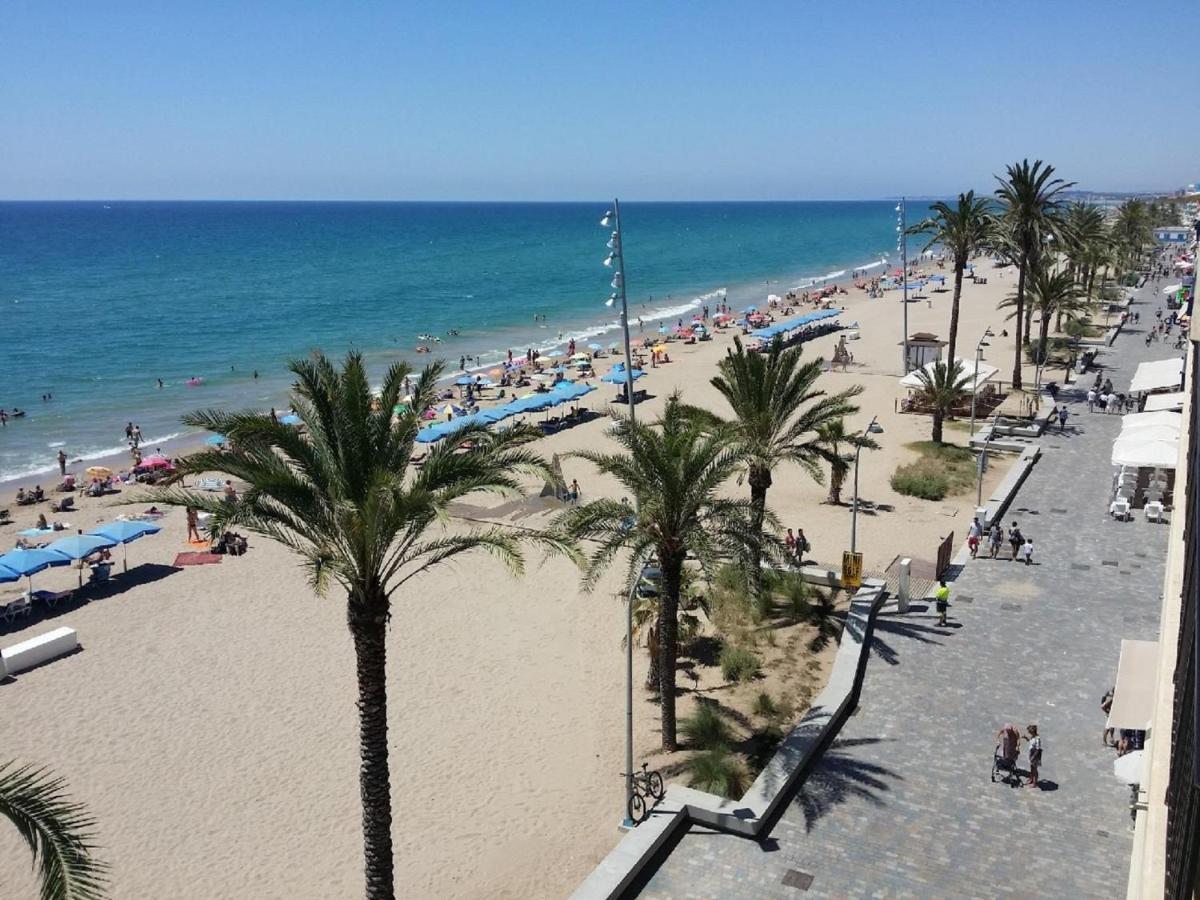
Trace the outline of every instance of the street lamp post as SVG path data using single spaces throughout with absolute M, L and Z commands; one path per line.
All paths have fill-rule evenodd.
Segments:
M 901 253 L 902 269 L 902 279 L 903 333 L 902 337 L 903 357 L 902 375 L 907 375 L 909 371 L 909 340 L 907 306 L 908 302 L 908 293 L 906 211 L 905 197 L 901 197 L 900 201 L 896 208 L 898 215 L 898 222 L 897 226 L 898 238 L 897 250 Z
M 635 418 L 634 404 L 631 348 L 627 299 L 625 261 L 623 253 L 623 238 L 621 226 L 619 200 L 614 199 L 612 210 L 606 212 L 601 221 L 603 227 L 613 226 L 613 230 L 608 245 L 610 252 L 603 263 L 614 268 L 614 276 L 610 285 L 614 291 L 606 302 L 610 307 L 619 299 L 621 305 L 620 316 L 623 331 L 626 377 L 626 388 L 630 420 Z
M 634 421 L 635 415 L 633 370 L 628 316 L 625 269 L 619 200 L 614 198 L 612 209 L 604 214 L 600 222 L 601 226 L 614 228 L 607 245 L 610 251 L 603 264 L 615 269 L 611 285 L 613 292 L 606 303 L 611 307 L 618 299 L 621 305 L 620 314 L 623 334 L 626 376 L 626 391 L 630 421 Z M 621 827 L 632 828 L 637 824 L 629 818 L 629 804 L 633 791 L 633 602 L 645 568 L 644 563 L 627 596 L 626 637 L 626 723 L 625 747 L 626 801 Z
M 972 393 L 971 418 L 969 436 L 973 437 L 975 429 L 976 415 L 976 397 L 978 386 L 978 373 L 981 360 L 982 348 L 990 345 L 986 342 L 986 338 L 994 336 L 989 325 L 977 344 L 975 356 L 975 367 Z M 953 366 L 953 360 L 949 362 Z
M 854 469 L 854 491 L 852 511 L 851 553 L 856 552 L 856 537 L 857 515 L 859 503 L 859 462 L 862 446 L 860 442 L 856 447 Z M 864 431 L 864 436 L 873 433 L 882 433 L 883 429 L 877 422 L 878 417 L 876 415 Z

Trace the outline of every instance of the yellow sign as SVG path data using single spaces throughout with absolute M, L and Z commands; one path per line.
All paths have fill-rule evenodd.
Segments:
M 862 583 L 862 565 L 863 557 L 861 553 L 847 551 L 843 552 L 841 582 L 843 588 L 858 589 Z

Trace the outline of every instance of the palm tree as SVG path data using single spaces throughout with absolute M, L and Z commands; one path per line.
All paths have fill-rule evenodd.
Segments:
M 1112 230 L 1114 238 L 1121 250 L 1121 262 L 1125 270 L 1135 268 L 1146 245 L 1153 240 L 1153 221 L 1150 216 L 1150 211 L 1145 203 L 1137 199 L 1130 199 L 1120 205 Z
M 933 421 L 931 438 L 935 444 L 943 443 L 943 423 L 945 418 L 962 399 L 970 393 L 967 386 L 972 380 L 972 376 L 963 370 L 962 362 L 955 359 L 951 366 L 939 359 L 932 367 L 932 371 L 928 368 L 917 369 L 917 375 L 922 385 L 915 396 L 925 406 L 932 410 Z
M 1020 390 L 1022 385 L 1022 324 L 1027 342 L 1030 323 L 1024 316 L 1024 308 L 1027 277 L 1041 254 L 1045 239 L 1062 233 L 1059 216 L 1063 202 L 1061 194 L 1074 185 L 1053 177 L 1054 167 L 1039 160 L 1031 165 L 1026 158 L 1020 163 L 1007 166 L 1005 179 L 996 178 L 1000 185 L 995 193 L 1001 203 L 1003 217 L 1009 220 L 1006 224 L 1019 270 L 1016 298 L 1016 321 L 1014 368 L 1012 380 L 1013 390 Z
M 661 570 L 656 625 L 663 750 L 677 750 L 675 689 L 678 652 L 678 611 L 686 557 L 692 553 L 705 571 L 714 572 L 721 563 L 731 560 L 744 561 L 749 547 L 756 545 L 749 502 L 720 498 L 718 489 L 738 471 L 742 458 L 721 433 L 713 431 L 685 408 L 677 394 L 670 396 L 660 420 L 650 423 L 622 418 L 614 435 L 623 452 L 583 451 L 575 454 L 617 480 L 624 496 L 635 499 L 636 510 L 624 501 L 602 498 L 565 510 L 550 529 L 564 544 L 582 540 L 596 542 L 584 565 L 583 584 L 588 590 L 622 550 L 630 550 L 626 589 L 639 577 L 642 563 L 653 557 Z
M 988 199 L 976 198 L 973 190 L 959 196 L 955 207 L 940 201 L 931 205 L 932 216 L 914 226 L 910 231 L 917 234 L 927 234 L 930 238 L 925 250 L 939 244 L 952 255 L 954 263 L 954 283 L 949 330 L 947 358 L 955 359 L 960 300 L 965 269 L 971 256 L 989 243 L 993 230 L 993 217 Z
M 818 482 L 822 479 L 821 461 L 833 463 L 833 456 L 818 434 L 818 428 L 859 411 L 849 400 L 863 391 L 861 385 L 830 395 L 815 386 L 825 364 L 821 358 L 802 364 L 800 346 L 785 349 L 778 336 L 765 352 L 748 352 L 735 336 L 735 345 L 719 363 L 717 375 L 710 381 L 726 400 L 734 416 L 727 421 L 701 410 L 690 410 L 726 436 L 738 453 L 749 482 L 755 533 L 759 538 L 749 557 L 749 580 L 756 599 L 761 599 L 760 569 L 767 493 L 773 482 L 773 472 L 783 463 L 797 464 Z
M 54 776 L 46 770 L 29 765 L 20 766 L 11 762 L 0 765 L 0 815 L 11 822 L 29 847 L 39 874 L 41 900 L 96 900 L 105 896 L 107 865 L 94 857 L 94 820 L 82 805 L 68 798 L 65 780 Z
M 1075 319 L 1082 317 L 1088 308 L 1082 292 L 1069 271 L 1052 272 L 1046 267 L 1041 267 L 1034 274 L 1028 287 L 1031 313 L 1036 312 L 1039 320 L 1039 333 L 1035 359 L 1039 366 L 1045 362 L 1050 321 L 1052 317 Z
M 820 425 L 816 429 L 819 439 L 828 451 L 830 464 L 830 487 L 828 497 L 828 504 L 841 505 L 841 489 L 845 478 L 855 457 L 854 453 L 842 453 L 842 447 L 846 446 L 877 450 L 880 446 L 866 433 L 851 433 L 846 430 L 844 419 L 839 418 Z
M 295 377 L 293 406 L 308 428 L 307 436 L 260 414 L 201 411 L 186 416 L 183 422 L 225 435 L 234 447 L 230 452 L 205 451 L 183 459 L 174 480 L 207 472 L 221 473 L 249 485 L 233 504 L 179 487 L 169 487 L 157 496 L 158 501 L 210 512 L 214 534 L 236 526 L 281 542 L 303 559 L 314 591 L 323 595 L 333 581 L 346 589 L 347 621 L 354 643 L 360 728 L 360 776 L 367 898 L 394 897 L 387 705 L 386 639 L 394 592 L 415 577 L 460 554 L 477 549 L 489 551 L 519 573 L 523 561 L 516 533 L 496 530 L 449 533 L 444 526 L 450 502 L 475 492 L 521 495 L 518 473 L 547 473 L 539 458 L 523 446 L 536 436 L 524 427 L 497 434 L 470 424 L 447 436 L 414 472 L 411 465 L 420 412 L 433 401 L 442 363 L 428 365 L 418 377 L 407 412 L 393 416 L 411 369 L 402 363 L 387 370 L 378 402 L 373 399 L 361 354 L 349 353 L 340 371 L 322 354 L 289 363 Z

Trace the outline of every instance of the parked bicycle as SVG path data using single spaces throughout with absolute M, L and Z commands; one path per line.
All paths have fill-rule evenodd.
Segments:
M 641 773 L 634 772 L 632 778 L 633 790 L 629 798 L 627 812 L 629 819 L 638 825 L 647 817 L 649 810 L 653 803 L 647 803 L 647 799 L 651 799 L 655 802 L 662 800 L 665 795 L 665 789 L 661 774 L 657 771 L 648 771 L 648 764 L 643 762 Z

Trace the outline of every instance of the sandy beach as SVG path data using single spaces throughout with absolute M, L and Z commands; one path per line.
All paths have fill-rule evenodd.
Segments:
M 315 598 L 295 560 L 281 547 L 253 537 L 249 554 L 213 565 L 173 568 L 176 553 L 188 550 L 182 510 L 171 510 L 161 533 L 129 545 L 129 587 L 102 600 L 0 628 L 2 646 L 64 624 L 77 628 L 84 650 L 0 684 L 0 724 L 8 757 L 50 765 L 95 814 L 116 897 L 351 897 L 361 895 L 361 846 L 353 656 L 340 593 Z M 578 573 L 567 560 L 534 556 L 519 580 L 484 556 L 437 571 L 394 597 L 389 676 L 397 894 L 410 897 L 517 898 L 565 896 L 617 841 L 623 789 L 623 614 L 614 571 L 589 595 L 578 590 Z M 932 560 L 939 539 L 951 531 L 962 541 L 975 504 L 974 492 L 933 502 L 898 496 L 888 482 L 897 465 L 917 455 L 904 445 L 929 438 L 930 418 L 898 413 L 902 308 L 895 290 L 873 300 L 849 285 L 842 323 L 858 322 L 853 365 L 821 377 L 828 392 L 862 384 L 856 430 L 879 415 L 881 449 L 861 456 L 860 496 L 892 509 L 858 517 L 858 542 L 868 571 L 879 571 L 899 554 Z M 768 501 L 786 526 L 804 528 L 815 560 L 836 568 L 849 545 L 850 509 L 823 504 L 828 487 L 787 468 L 777 474 Z M 693 403 L 728 413 L 708 379 L 732 340 L 732 329 L 698 345 L 670 344 L 670 360 L 638 383 L 653 395 L 636 413 L 652 417 L 675 389 Z M 957 355 L 969 358 L 986 326 L 997 333 L 984 358 L 1010 379 L 1014 344 L 996 304 L 1015 287 L 1015 271 L 978 268 L 989 284 L 964 283 Z M 31 896 L 28 854 L 12 829 L 0 829 L 0 882 L 7 897 Z M 538 447 L 547 456 L 608 444 L 605 417 L 545 438 Z M 909 329 L 947 336 L 950 290 L 908 303 Z M 126 495 L 81 501 L 79 512 L 57 517 L 85 530 L 134 509 Z M 642 698 L 635 706 L 637 755 L 643 759 L 658 745 L 657 707 Z M 562 460 L 565 480 L 578 479 L 585 497 L 615 491 L 587 463 Z M 4 549 L 48 506 L 17 508 L 6 491 L 2 502 L 16 520 L 0 529 Z M 76 570 L 65 566 L 34 576 L 34 588 L 61 589 L 75 584 Z M 832 333 L 804 345 L 804 358 L 831 357 L 839 337 Z M 583 405 L 602 411 L 616 390 L 604 384 Z M 516 513 L 502 520 L 539 526 L 549 515 Z M 1002 463 L 988 470 L 983 495 L 1004 475 Z M 475 499 L 471 511 L 488 518 L 497 503 Z M 963 444 L 966 431 L 949 428 L 946 440 Z M 23 586 L 2 585 L 0 603 Z M 639 649 L 637 682 L 646 664 Z

